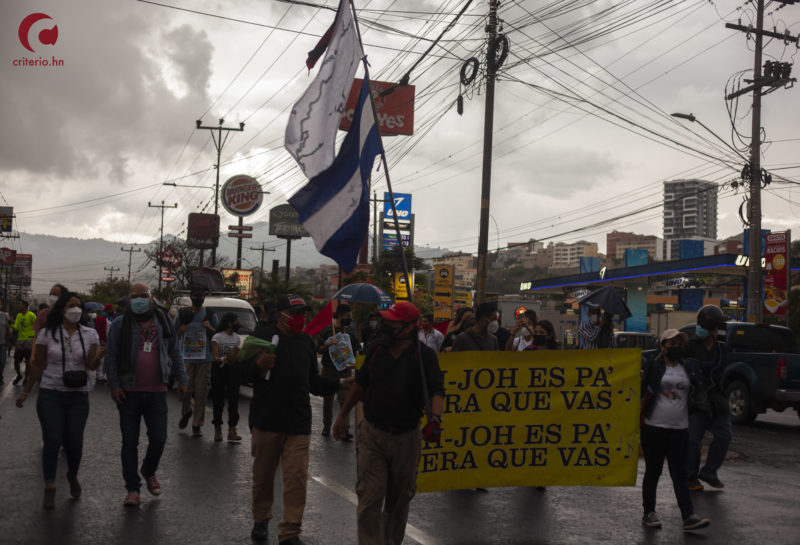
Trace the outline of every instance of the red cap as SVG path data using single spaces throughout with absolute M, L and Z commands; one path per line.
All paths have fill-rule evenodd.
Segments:
M 106 304 L 104 307 L 104 311 L 112 311 L 113 309 L 113 305 L 111 304 Z
M 387 311 L 379 311 L 382 317 L 387 320 L 405 322 L 415 322 L 419 320 L 420 316 L 420 312 L 414 304 L 406 301 L 400 301 L 393 304 Z

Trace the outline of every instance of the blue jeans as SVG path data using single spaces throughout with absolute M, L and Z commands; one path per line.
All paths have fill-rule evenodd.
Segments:
M 675 495 L 683 518 L 685 519 L 694 512 L 688 486 L 687 460 L 688 440 L 688 429 L 668 429 L 644 424 L 641 429 L 641 443 L 645 461 L 645 471 L 642 485 L 643 507 L 645 515 L 651 511 L 655 511 L 657 486 L 662 472 L 664 459 L 666 457 Z
M 121 455 L 123 475 L 127 491 L 139 492 L 141 485 L 141 481 L 138 471 L 138 447 L 141 421 L 143 417 L 147 428 L 148 444 L 146 452 L 141 468 L 142 473 L 149 477 L 155 475 L 166 443 L 167 435 L 167 409 L 166 392 L 143 392 L 125 391 L 126 398 L 122 404 L 117 405 L 120 419 L 120 427 L 122 434 L 122 444 Z
M 37 399 L 36 408 L 42 431 L 43 444 L 42 451 L 42 463 L 45 482 L 55 482 L 57 465 L 60 448 L 63 446 L 67 460 L 67 474 L 70 479 L 77 476 L 82 455 L 84 429 L 89 413 L 89 400 L 87 392 L 65 392 L 43 388 L 40 388 Z
M 732 426 L 730 414 L 713 416 L 701 413 L 689 413 L 689 445 L 688 464 L 689 478 L 692 480 L 697 478 L 698 473 L 714 476 L 717 476 L 717 471 L 723 463 L 732 437 Z M 702 441 L 706 431 L 712 432 L 713 439 L 709 446 L 705 463 L 701 471 L 700 467 L 701 449 Z

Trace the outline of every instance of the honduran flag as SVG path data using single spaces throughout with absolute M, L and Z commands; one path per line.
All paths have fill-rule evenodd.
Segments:
M 354 269 L 361 246 L 368 232 L 369 216 L 369 193 L 368 180 L 375 158 L 380 152 L 378 133 L 375 124 L 369 82 L 365 76 L 360 92 L 359 99 L 352 124 L 332 165 L 313 178 L 289 199 L 289 203 L 299 212 L 299 220 L 312 237 L 319 252 L 335 260 L 347 274 Z

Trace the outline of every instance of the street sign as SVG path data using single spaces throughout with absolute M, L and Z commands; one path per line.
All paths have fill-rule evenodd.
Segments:
M 414 128 L 414 104 L 415 86 L 411 85 L 399 86 L 392 82 L 386 82 L 370 80 L 370 89 L 373 96 L 377 116 L 380 126 L 380 131 L 383 136 L 398 135 L 412 135 Z M 340 130 L 348 130 L 351 126 L 363 80 L 355 78 L 339 126 Z M 393 90 L 384 96 L 380 96 L 389 89 Z
M 229 232 L 227 237 L 234 238 L 252 238 L 254 234 L 250 233 L 245 233 Z
M 224 208 L 233 215 L 241 217 L 249 215 L 255 212 L 261 206 L 263 199 L 263 192 L 261 186 L 255 178 L 247 175 L 238 175 L 232 177 L 227 180 L 220 191 L 221 199 Z
M 397 213 L 398 219 L 410 219 L 412 207 L 412 195 L 403 193 L 394 193 L 394 202 Z M 393 218 L 393 213 L 390 196 L 389 192 L 384 192 L 384 217 L 389 218 Z
M 163 276 L 162 275 L 161 280 L 165 282 L 170 283 L 176 280 L 176 277 L 172 276 Z
M 229 225 L 229 229 L 235 231 L 251 231 L 253 230 L 253 226 L 241 225 L 243 226 L 235 225 Z
M 0 207 L 0 232 L 10 233 L 12 230 L 13 217 L 14 217 L 13 211 L 13 207 Z

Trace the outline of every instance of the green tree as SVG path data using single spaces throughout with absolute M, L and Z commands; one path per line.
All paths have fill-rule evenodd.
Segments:
M 372 273 L 372 279 L 373 283 L 388 293 L 394 293 L 393 286 L 395 273 L 403 271 L 401 247 L 395 246 L 390 250 L 384 251 L 377 260 L 373 262 Z M 409 272 L 417 270 L 426 270 L 430 268 L 426 262 L 416 256 L 412 248 L 405 248 L 406 260 Z
M 94 283 L 91 287 L 87 295 L 90 300 L 104 304 L 110 303 L 114 303 L 120 298 L 129 294 L 131 285 L 126 278 L 119 277 L 111 279 L 106 279 L 102 281 Z

